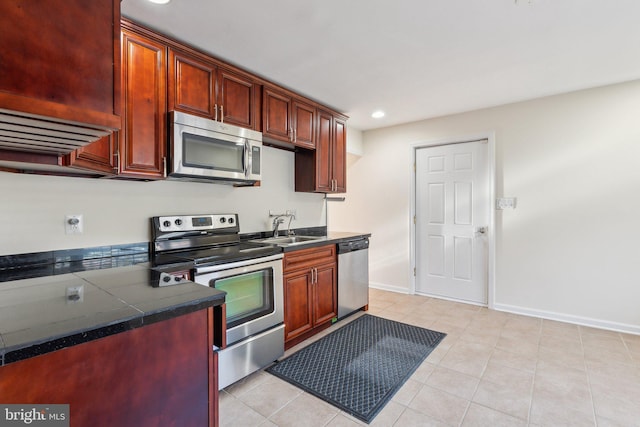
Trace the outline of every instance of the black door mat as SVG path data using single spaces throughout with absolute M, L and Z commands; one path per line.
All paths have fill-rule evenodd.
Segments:
M 366 314 L 266 369 L 266 371 L 318 397 L 368 424 L 386 404 L 424 360 L 442 340 L 446 334 Z

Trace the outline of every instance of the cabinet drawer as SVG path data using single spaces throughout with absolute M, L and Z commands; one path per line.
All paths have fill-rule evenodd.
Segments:
M 333 244 L 323 246 L 298 250 L 291 252 L 285 253 L 284 258 L 284 271 L 286 272 L 318 265 L 336 260 L 336 245 Z

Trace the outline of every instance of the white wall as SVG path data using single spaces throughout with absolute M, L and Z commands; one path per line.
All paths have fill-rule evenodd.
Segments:
M 330 228 L 335 231 L 357 229 L 373 233 L 370 254 L 370 277 L 373 284 L 406 292 L 410 290 L 409 230 L 411 169 L 411 144 L 495 132 L 496 150 L 496 196 L 516 196 L 519 204 L 514 211 L 496 211 L 496 257 L 495 308 L 640 333 L 640 287 L 638 283 L 640 227 L 640 81 L 631 82 L 376 130 L 364 132 L 364 155 L 348 168 L 346 203 L 329 205 Z
M 294 161 L 292 152 L 264 147 L 262 186 L 258 187 L 240 188 L 217 184 L 165 181 L 147 182 L 31 175 L 0 172 L 0 255 L 140 242 L 150 240 L 150 217 L 160 215 L 238 212 L 242 233 L 271 230 L 271 224 L 268 215 L 270 209 L 283 212 L 288 209 L 297 209 L 297 218 L 292 224 L 292 228 L 322 226 L 326 224 L 326 214 L 323 194 L 294 193 Z M 64 230 L 64 218 L 66 214 L 82 214 L 84 218 L 84 233 L 80 235 L 65 235 Z

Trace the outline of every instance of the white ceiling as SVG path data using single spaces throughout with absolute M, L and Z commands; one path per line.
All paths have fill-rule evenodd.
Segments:
M 262 0 L 172 0 L 168 5 L 154 5 L 145 0 L 122 0 L 123 15 L 195 46 L 347 114 L 352 127 L 365 130 L 640 78 L 640 0 Z M 379 108 L 387 113 L 383 119 L 374 120 L 369 115 Z

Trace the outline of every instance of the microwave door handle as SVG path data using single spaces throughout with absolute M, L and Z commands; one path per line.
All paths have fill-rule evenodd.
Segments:
M 245 176 L 248 178 L 251 171 L 250 158 L 250 145 L 249 141 L 245 138 L 244 147 L 244 162 Z

